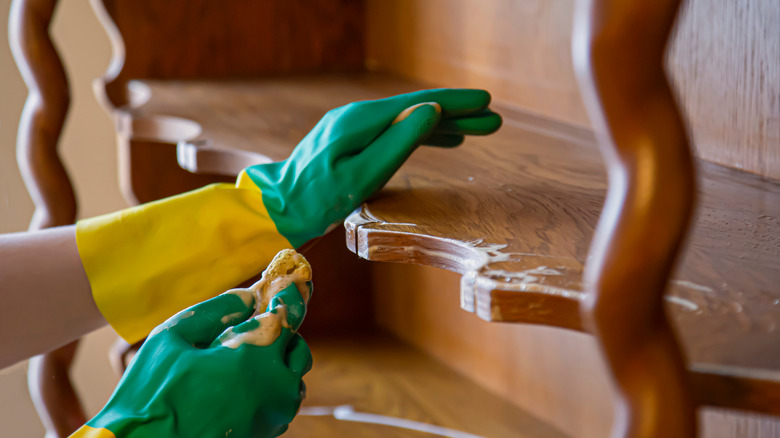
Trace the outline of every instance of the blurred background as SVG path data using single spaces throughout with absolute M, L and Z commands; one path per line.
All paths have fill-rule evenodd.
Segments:
M 79 204 L 79 217 L 89 217 L 123 208 L 127 205 L 120 194 L 117 177 L 115 142 L 111 120 L 98 103 L 92 91 L 92 80 L 103 75 L 108 65 L 111 52 L 109 41 L 87 0 L 62 2 L 56 13 L 52 31 L 71 82 L 71 105 L 60 148 L 66 166 L 75 185 Z M 11 0 L 0 0 L 0 127 L 0 233 L 26 231 L 33 211 L 33 204 L 27 193 L 16 164 L 15 149 L 18 122 L 27 94 L 27 89 L 13 60 L 8 42 L 8 18 Z M 116 337 L 108 327 L 83 338 L 72 375 L 88 415 L 96 413 L 109 397 L 118 378 L 109 366 L 107 352 Z M 27 390 L 26 367 L 26 361 L 0 371 L 0 436 L 23 438 L 44 436 L 44 429 L 39 420 Z

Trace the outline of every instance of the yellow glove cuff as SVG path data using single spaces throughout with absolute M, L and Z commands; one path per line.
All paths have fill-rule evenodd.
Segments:
M 84 425 L 68 437 L 71 438 L 116 438 L 114 434 L 110 431 L 106 429 L 102 428 L 93 428 L 89 426 Z
M 156 326 L 180 310 L 218 294 L 261 272 L 279 250 L 292 246 L 279 232 L 264 207 L 259 189 L 249 184 L 238 187 L 227 184 L 214 184 L 194 191 L 95 218 L 79 221 L 76 230 L 78 250 L 92 289 L 93 296 L 99 310 L 120 336 L 131 343 L 141 340 Z

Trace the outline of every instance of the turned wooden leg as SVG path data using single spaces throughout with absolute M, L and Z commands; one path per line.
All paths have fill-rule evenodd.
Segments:
M 40 355 L 30 359 L 28 367 L 28 384 L 33 402 L 47 431 L 46 438 L 52 438 L 67 437 L 87 421 L 85 414 L 70 378 L 69 374 L 78 346 L 79 341 L 75 341 L 67 345 L 44 355 Z
M 130 363 L 139 349 L 143 345 L 144 339 L 134 344 L 130 344 L 120 337 L 119 336 L 112 346 L 109 352 L 109 360 L 114 371 L 121 377 L 127 369 Z
M 36 230 L 75 223 L 76 203 L 72 185 L 58 154 L 57 146 L 68 109 L 70 97 L 67 78 L 58 54 L 49 36 L 49 28 L 57 0 L 13 0 L 9 17 L 9 37 L 12 51 L 29 93 L 20 121 L 17 140 L 17 158 L 22 176 L 35 205 L 35 210 L 29 229 Z M 78 345 L 76 341 L 63 347 L 29 360 L 28 380 L 31 396 L 47 431 L 46 438 L 67 437 L 87 420 L 69 376 L 69 371 Z
M 608 195 L 592 242 L 584 277 L 586 292 L 581 310 L 584 325 L 596 338 L 609 371 L 614 390 L 615 418 L 612 430 L 612 438 L 695 437 L 697 428 L 694 404 L 682 351 L 665 313 L 663 296 L 692 217 L 696 189 L 693 159 L 688 143 L 687 130 L 664 72 L 665 49 L 682 0 L 580 0 L 573 40 L 574 59 L 586 105 L 596 130 L 609 177 Z

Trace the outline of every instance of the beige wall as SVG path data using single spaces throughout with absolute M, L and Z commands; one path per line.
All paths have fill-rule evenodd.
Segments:
M 113 130 L 108 116 L 97 103 L 92 93 L 91 80 L 101 75 L 107 66 L 110 54 L 108 39 L 96 19 L 87 0 L 62 2 L 55 19 L 53 34 L 58 43 L 71 80 L 72 106 L 61 144 L 64 159 L 74 181 L 80 204 L 80 217 L 91 216 L 125 207 L 118 188 Z M 33 208 L 16 166 L 15 154 L 16 128 L 27 91 L 12 59 L 7 39 L 7 23 L 10 0 L 0 0 L 0 114 L 0 233 L 24 231 L 27 227 Z M 77 358 L 73 377 L 88 411 L 93 414 L 102 406 L 116 383 L 116 377 L 109 367 L 106 353 L 115 336 L 109 327 L 86 337 Z M 38 420 L 26 389 L 25 363 L 0 371 L 0 436 L 24 438 L 43 436 L 43 429 Z

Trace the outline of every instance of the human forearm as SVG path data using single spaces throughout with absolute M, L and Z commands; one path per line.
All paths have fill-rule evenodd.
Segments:
M 218 184 L 100 217 L 83 220 L 76 226 L 48 232 L 10 236 L 0 246 L 5 278 L 1 278 L 12 318 L 3 321 L 0 347 L 15 354 L 7 359 L 8 363 L 69 341 L 107 322 L 128 342 L 135 343 L 177 311 L 209 298 L 259 273 L 277 252 L 284 248 L 299 248 L 345 218 L 358 205 L 382 187 L 420 144 L 453 147 L 463 141 L 464 135 L 486 135 L 498 129 L 502 118 L 488 109 L 490 94 L 481 90 L 438 89 L 411 93 L 373 101 L 362 101 L 329 111 L 285 161 L 253 166 L 241 173 L 236 185 Z
M 2 316 L 0 320 L 0 369 L 31 356 L 45 352 L 78 338 L 106 324 L 92 297 L 89 283 L 77 250 L 74 225 L 40 231 L 0 235 L 0 280 Z
M 207 299 L 259 273 L 279 250 L 290 246 L 287 240 L 280 236 L 263 208 L 256 189 L 246 190 L 227 184 L 217 184 L 160 201 L 81 221 L 77 225 L 35 232 L 0 235 L 0 363 L 2 367 L 62 345 L 108 323 L 130 343 L 144 339 L 151 329 L 181 309 Z
M 274 224 L 268 216 L 256 189 L 244 189 L 228 184 L 214 184 L 197 190 L 103 216 L 80 221 L 76 230 L 78 249 L 98 309 L 120 336 L 132 344 L 141 340 L 156 326 L 181 309 L 213 297 L 261 272 L 279 250 L 290 247 L 288 241 L 278 233 Z

